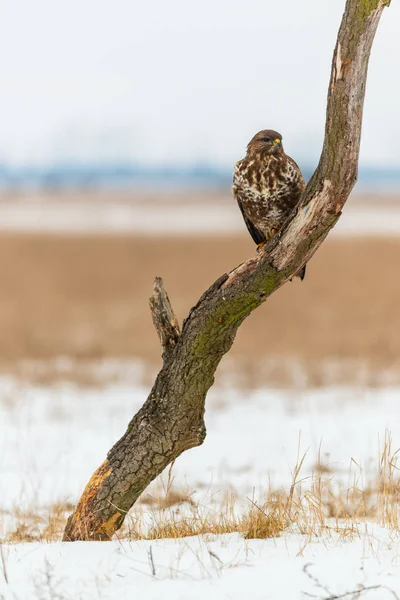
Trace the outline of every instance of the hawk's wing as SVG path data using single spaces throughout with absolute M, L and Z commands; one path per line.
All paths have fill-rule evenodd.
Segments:
M 266 238 L 264 234 L 255 226 L 245 213 L 241 199 L 239 194 L 237 193 L 236 198 L 244 220 L 248 230 L 250 234 L 254 241 L 257 245 L 263 242 L 266 242 Z
M 304 190 L 306 186 L 303 176 L 299 167 L 297 163 L 290 156 L 286 155 L 286 157 L 288 161 L 293 167 L 295 171 L 297 176 L 296 178 L 298 186 L 298 188 L 300 192 L 304 191 Z

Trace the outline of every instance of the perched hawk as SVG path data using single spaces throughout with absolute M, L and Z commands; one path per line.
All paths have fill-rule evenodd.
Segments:
M 264 130 L 257 133 L 248 144 L 246 156 L 235 165 L 233 184 L 233 193 L 237 201 L 250 234 L 259 249 L 280 229 L 298 203 L 301 195 L 305 187 L 305 183 L 297 163 L 285 153 L 282 146 L 282 137 L 278 132 L 271 130 Z M 305 265 L 297 275 L 303 280 L 306 269 Z

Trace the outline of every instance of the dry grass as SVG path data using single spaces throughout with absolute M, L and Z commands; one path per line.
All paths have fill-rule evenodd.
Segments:
M 213 517 L 198 510 L 191 514 L 181 517 L 175 513 L 158 517 L 155 523 L 144 533 L 138 538 L 151 540 L 167 538 L 180 538 L 198 535 L 217 535 L 238 532 L 246 539 L 264 539 L 278 536 L 290 525 L 287 517 L 276 507 L 272 507 L 267 504 L 260 506 L 254 503 L 248 512 L 237 517 L 233 512 L 229 515 L 221 513 Z M 132 536 L 138 540 L 137 533 Z
M 160 363 L 160 347 L 149 315 L 148 302 L 154 275 L 162 275 L 180 321 L 209 284 L 253 253 L 254 249 L 249 236 L 224 237 L 221 242 L 214 237 L 152 239 L 144 237 L 102 236 L 85 237 L 38 235 L 7 235 L 3 233 L 0 238 L 0 329 L 3 335 L 0 350 L 0 369 L 15 369 L 23 360 L 46 361 L 65 355 L 78 363 L 80 376 L 85 379 L 84 364 L 107 358 L 139 358 L 156 368 Z M 286 285 L 242 325 L 232 350 L 221 365 L 220 382 L 225 372 L 236 376 L 235 385 L 284 384 L 298 385 L 353 382 L 357 378 L 367 383 L 374 383 L 388 375 L 399 381 L 400 343 L 400 313 L 398 309 L 399 285 L 395 275 L 400 261 L 400 239 L 336 239 L 325 243 L 310 263 L 306 280 Z M 46 370 L 37 371 L 37 378 L 48 378 L 51 371 L 57 372 L 57 364 L 51 363 Z M 74 368 L 60 376 L 74 377 Z
M 301 475 L 304 457 L 299 456 L 293 474 L 292 484 L 289 490 L 269 491 L 260 502 L 247 497 L 247 507 L 239 509 L 236 505 L 238 498 L 233 494 L 227 494 L 218 509 L 206 508 L 193 502 L 175 510 L 151 510 L 150 521 L 134 514 L 124 535 L 133 539 L 145 539 L 178 538 L 196 535 L 217 534 L 238 532 L 246 539 L 277 537 L 286 531 L 297 531 L 308 538 L 334 532 L 342 537 L 358 536 L 360 523 L 374 522 L 400 533 L 399 511 L 400 507 L 400 482 L 398 460 L 398 451 L 393 452 L 390 434 L 386 433 L 381 451 L 378 472 L 374 480 L 365 483 L 362 467 L 351 459 L 347 485 L 337 483 L 330 469 L 322 468 L 318 462 L 310 478 L 303 479 Z
M 293 473 L 293 481 L 289 490 L 268 491 L 261 499 L 241 498 L 233 493 L 226 494 L 221 502 L 195 502 L 190 493 L 174 489 L 170 470 L 167 485 L 159 484 L 157 494 L 144 496 L 129 515 L 124 526 L 118 533 L 119 539 L 137 540 L 176 539 L 190 536 L 238 533 L 245 539 L 262 539 L 278 537 L 286 532 L 296 532 L 304 535 L 305 543 L 316 536 L 336 534 L 341 539 L 360 535 L 360 527 L 367 522 L 374 522 L 387 528 L 396 533 L 400 533 L 400 483 L 398 457 L 399 451 L 392 451 L 390 434 L 385 435 L 377 475 L 373 480 L 364 483 L 362 467 L 351 459 L 347 484 L 339 483 L 331 473 L 325 473 L 323 469 L 316 468 L 310 477 L 303 478 L 301 474 L 304 456 L 299 458 Z M 17 509 L 8 514 L 4 512 L 0 517 L 8 526 L 0 543 L 15 543 L 39 541 L 48 542 L 60 540 L 69 514 L 73 509 L 72 505 L 59 503 L 47 508 L 22 512 Z
M 3 512 L 2 517 L 9 520 L 11 524 L 9 532 L 1 542 L 13 543 L 32 542 L 36 541 L 51 542 L 56 541 L 61 539 L 68 515 L 73 510 L 74 506 L 68 503 L 57 503 L 50 506 L 37 510 L 34 509 L 23 511 L 17 508 L 9 512 Z

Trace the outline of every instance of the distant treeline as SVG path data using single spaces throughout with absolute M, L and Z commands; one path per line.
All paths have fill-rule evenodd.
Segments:
M 173 187 L 226 187 L 231 185 L 232 177 L 232 170 L 225 168 L 217 168 L 206 165 L 145 167 L 126 163 L 110 164 L 101 164 L 73 163 L 63 164 L 59 163 L 41 166 L 10 166 L 0 165 L 0 188 L 5 189 L 35 188 L 44 189 L 66 189 L 132 187 L 148 187 L 152 188 Z M 400 187 L 400 169 L 376 169 L 361 167 L 359 175 L 359 183 L 364 186 L 372 185 L 378 186 Z M 313 172 L 313 167 L 303 166 L 302 171 L 307 181 Z

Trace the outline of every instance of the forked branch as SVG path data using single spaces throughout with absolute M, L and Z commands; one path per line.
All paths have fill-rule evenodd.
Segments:
M 184 322 L 181 335 L 171 307 L 160 280 L 156 280 L 155 293 L 151 302 L 153 317 L 164 351 L 164 364 L 145 403 L 129 424 L 126 432 L 110 451 L 105 461 L 91 478 L 66 526 L 63 540 L 108 540 L 121 526 L 129 509 L 152 480 L 185 450 L 202 443 L 205 437 L 204 410 L 206 395 L 214 380 L 214 374 L 223 355 L 230 350 L 238 328 L 246 317 L 308 262 L 336 222 L 356 180 L 367 69 L 371 47 L 383 8 L 390 2 L 382 0 L 347 0 L 334 54 L 329 88 L 324 145 L 319 164 L 304 193 L 297 211 L 279 234 L 273 237 L 263 252 L 217 280 L 203 295 Z

